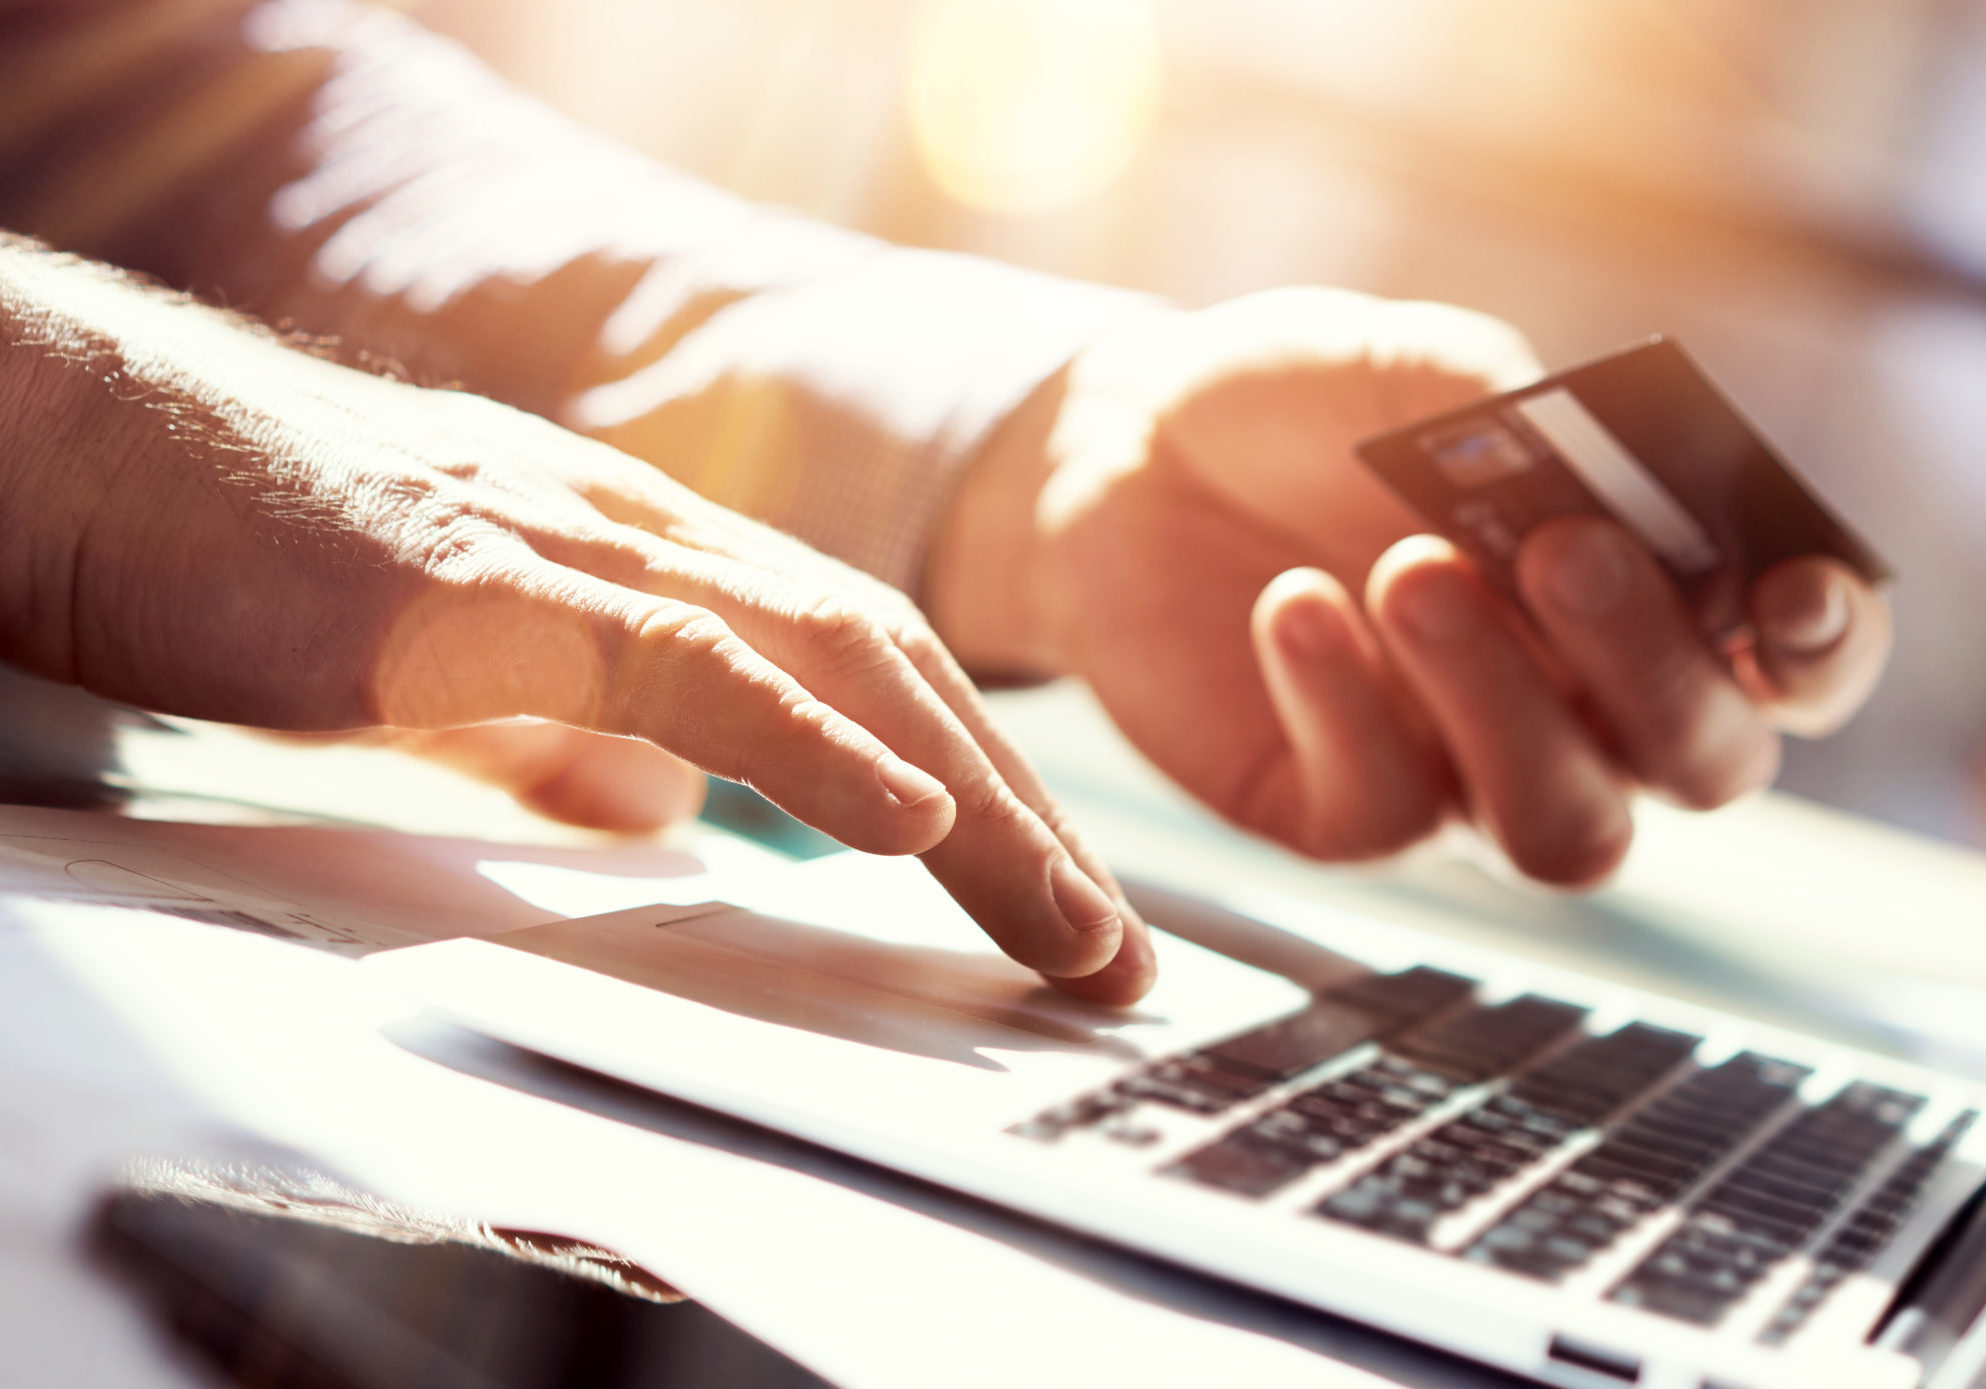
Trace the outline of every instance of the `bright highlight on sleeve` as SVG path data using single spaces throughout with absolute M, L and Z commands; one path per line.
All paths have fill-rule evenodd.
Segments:
M 950 196 L 977 208 L 1013 214 L 1049 211 L 1102 191 L 1131 162 L 1151 128 L 1162 78 L 1160 40 L 1150 0 L 921 0 L 910 39 L 907 99 L 913 136 L 927 171 Z

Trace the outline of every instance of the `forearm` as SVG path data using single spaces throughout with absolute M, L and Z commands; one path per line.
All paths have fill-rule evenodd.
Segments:
M 0 658 L 49 678 L 105 690 L 85 651 L 94 635 L 80 614 L 106 605 L 134 613 L 159 602 L 158 563 L 187 517 L 159 526 L 144 545 L 100 547 L 92 563 L 83 558 L 93 527 L 132 513 L 155 474 L 192 471 L 190 460 L 204 454 L 230 455 L 272 421 L 256 419 L 246 387 L 270 381 L 270 365 L 294 358 L 255 327 L 93 264 L 0 232 L 0 452 L 7 464 L 0 481 Z
M 421 380 L 447 380 L 592 432 L 665 467 L 710 497 L 778 524 L 901 585 L 913 588 L 954 475 L 1004 416 L 1101 326 L 1133 310 L 1136 300 L 981 263 L 894 248 L 743 203 L 615 148 L 510 92 L 460 53 L 392 17 L 338 3 L 297 6 L 204 0 L 35 8 L 0 0 L 1 85 L 27 93 L 0 122 L 0 222 L 132 267 L 277 322 L 336 337 L 345 353 L 393 360 Z
M 41 253 L 0 232 L 0 456 L 6 463 L 0 475 L 0 657 L 61 678 L 70 677 L 73 662 L 62 624 L 54 619 L 67 614 L 66 591 L 73 579 L 62 560 L 66 537 L 79 530 L 78 498 L 50 485 L 62 470 L 62 453 L 66 447 L 102 447 L 107 441 L 80 435 L 80 423 L 89 421 L 89 434 L 101 434 L 108 422 L 93 420 L 84 406 L 82 373 L 64 367 L 63 358 L 85 347 L 29 275 Z
M 612 449 L 468 393 L 421 389 L 316 359 L 209 309 L 131 285 L 106 268 L 0 242 L 0 376 L 15 414 L 0 417 L 0 450 L 22 443 L 0 478 L 0 517 L 25 526 L 32 543 L 0 550 L 0 654 L 142 708 L 281 728 L 457 730 L 525 718 L 650 744 L 717 775 L 747 781 L 794 816 L 873 854 L 917 854 L 1011 954 L 1093 1001 L 1128 1004 L 1150 986 L 1153 959 L 1139 922 L 1091 856 L 1049 828 L 1062 817 L 1023 762 L 995 738 L 974 694 L 902 596 L 719 508 Z M 78 505 L 74 527 L 54 529 L 51 480 Z M 51 381 L 7 379 L 24 363 L 55 371 Z
M 636 160 L 611 154 L 512 95 L 464 56 L 389 15 L 345 3 L 290 5 L 234 0 L 111 0 L 45 8 L 0 0 L 0 83 L 19 95 L 0 116 L 0 223 L 64 249 L 138 270 L 264 319 L 335 337 L 346 354 L 384 359 L 414 374 L 550 413 L 571 397 L 600 328 L 644 266 L 668 254 L 666 224 L 747 215 L 682 183 L 669 189 L 671 217 L 643 217 L 667 179 Z M 653 222 L 647 245 L 630 244 L 626 232 Z M 606 206 L 618 186 L 628 206 Z

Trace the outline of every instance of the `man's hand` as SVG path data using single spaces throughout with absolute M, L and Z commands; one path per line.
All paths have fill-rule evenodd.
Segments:
M 282 729 L 456 729 L 523 717 L 621 739 L 629 761 L 665 770 L 653 748 L 756 788 L 799 818 L 862 850 L 917 855 L 1007 952 L 1081 996 L 1128 1003 L 1149 987 L 1153 961 L 1143 928 L 1100 865 L 1073 841 L 1037 778 L 992 729 L 975 690 L 911 604 L 895 591 L 696 496 L 645 464 L 535 418 L 469 395 L 425 390 L 323 362 L 208 310 L 135 288 L 106 271 L 0 239 L 0 422 L 9 442 L 0 569 L 0 653 L 33 671 L 149 708 Z M 520 786 L 535 776 L 505 759 L 538 757 L 540 800 L 556 801 L 605 749 L 566 732 L 448 734 L 443 752 Z M 657 812 L 680 794 L 680 779 L 657 790 Z
M 1865 699 L 1887 655 L 1890 627 L 1886 604 L 1843 564 L 1820 556 L 1787 562 L 1762 576 L 1749 597 L 1756 643 L 1727 660 L 1710 649 L 1658 564 L 1620 528 L 1594 519 L 1555 521 L 1529 538 L 1519 560 L 1524 611 L 1506 601 L 1355 461 L 1360 439 L 1536 377 L 1530 348 L 1505 324 L 1457 309 L 1317 290 L 1282 290 L 1193 313 L 1160 313 L 1097 345 L 1005 428 L 979 465 L 948 522 L 934 572 L 932 608 L 940 629 L 973 668 L 1083 675 L 1132 740 L 1177 780 L 1231 820 L 1314 857 L 1362 860 L 1402 850 L 1459 816 L 1483 826 L 1520 870 L 1552 884 L 1589 885 L 1616 866 L 1631 838 L 1630 797 L 1638 786 L 1705 809 L 1770 782 L 1778 766 L 1778 731 L 1829 732 Z

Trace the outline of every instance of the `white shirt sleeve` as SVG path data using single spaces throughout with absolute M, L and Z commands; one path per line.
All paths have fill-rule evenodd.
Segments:
M 464 52 L 390 13 L 346 0 L 94 0 L 68 9 L 0 0 L 0 66 L 32 75 L 31 98 L 0 110 L 0 223 L 335 342 L 348 359 L 390 363 L 420 381 L 454 384 L 549 416 L 649 460 L 716 501 L 771 523 L 914 594 L 931 536 L 958 475 L 1002 418 L 1102 331 L 1148 307 L 1149 299 L 960 256 L 900 248 L 745 202 L 616 146 L 511 89 Z

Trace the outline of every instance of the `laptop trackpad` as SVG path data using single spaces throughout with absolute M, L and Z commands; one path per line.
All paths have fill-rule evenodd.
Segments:
M 805 891 L 774 900 L 761 893 L 754 909 L 657 907 L 552 922 L 479 941 L 454 941 L 382 953 L 366 962 L 444 1014 L 506 1040 L 688 1098 L 755 1095 L 847 1116 L 885 1094 L 896 1123 L 917 1106 L 1019 1117 L 1035 1105 L 1088 1088 L 1140 1062 L 1213 1040 L 1306 1006 L 1310 994 L 1289 980 L 1161 932 L 1154 934 L 1161 975 L 1151 995 L 1132 1009 L 1110 1009 L 1065 996 L 1004 956 L 914 863 L 852 856 L 831 875 L 808 875 Z

